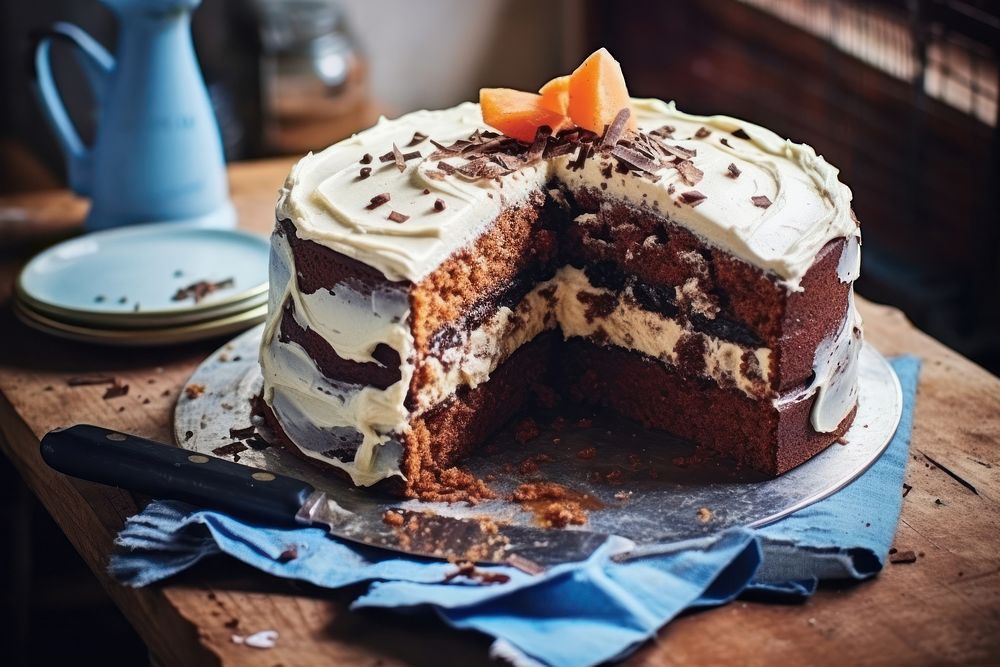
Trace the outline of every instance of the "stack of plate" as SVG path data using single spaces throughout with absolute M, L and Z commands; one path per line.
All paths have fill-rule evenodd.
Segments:
M 61 337 L 89 342 L 132 346 L 173 344 L 235 333 L 261 322 L 266 317 L 269 242 L 263 237 L 239 231 L 198 228 L 162 223 L 99 232 L 65 241 L 39 254 L 24 267 L 15 287 L 14 312 L 29 326 Z

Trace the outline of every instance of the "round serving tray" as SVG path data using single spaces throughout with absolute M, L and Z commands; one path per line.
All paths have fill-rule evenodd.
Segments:
M 499 523 L 529 526 L 537 525 L 534 513 L 508 499 L 521 482 L 553 481 L 594 499 L 585 525 L 566 529 L 621 535 L 639 544 L 659 543 L 702 536 L 733 526 L 761 527 L 828 496 L 858 477 L 882 454 L 895 431 L 903 407 L 899 383 L 889 363 L 867 342 L 861 351 L 859 408 L 853 426 L 840 440 L 809 461 L 777 478 L 768 479 L 747 474 L 724 460 L 697 461 L 692 445 L 612 415 L 587 412 L 562 413 L 567 425 L 557 431 L 548 426 L 555 414 L 536 417 L 541 433 L 526 443 L 518 442 L 512 425 L 496 436 L 493 441 L 462 462 L 462 467 L 489 481 L 499 498 L 471 506 L 397 499 L 362 490 L 277 446 L 249 447 L 236 454 L 240 463 L 305 480 L 351 511 L 371 519 L 374 533 L 386 509 L 421 510 L 458 518 L 490 518 Z M 182 393 L 175 410 L 175 431 L 178 444 L 191 451 L 233 457 L 224 447 L 235 440 L 229 431 L 250 426 L 250 398 L 259 392 L 261 381 L 256 355 L 262 326 L 240 335 L 203 362 L 189 382 L 205 386 L 205 393 L 193 399 Z M 592 446 L 597 452 L 583 459 L 577 453 Z

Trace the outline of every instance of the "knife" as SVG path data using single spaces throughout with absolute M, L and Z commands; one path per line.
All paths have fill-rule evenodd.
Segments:
M 513 524 L 500 524 L 475 518 L 465 519 L 396 507 L 397 502 L 372 494 L 357 494 L 348 510 L 329 494 L 301 480 L 97 426 L 81 424 L 48 432 L 41 440 L 41 456 L 51 468 L 74 477 L 152 496 L 183 501 L 201 508 L 217 510 L 251 522 L 278 527 L 323 526 L 336 537 L 371 546 L 429 558 L 486 563 L 507 563 L 534 575 L 555 564 L 585 559 L 606 541 L 608 535 L 580 530 L 543 529 Z

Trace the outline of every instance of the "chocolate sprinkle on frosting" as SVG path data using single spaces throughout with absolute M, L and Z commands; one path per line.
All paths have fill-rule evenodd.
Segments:
M 386 193 L 382 193 L 375 196 L 370 199 L 370 203 L 365 207 L 370 210 L 374 209 L 384 204 L 390 200 L 390 195 L 387 191 Z
M 410 217 L 394 210 L 388 215 L 388 219 L 392 221 L 397 223 L 401 223 L 406 222 Z
M 434 211 L 440 212 L 446 209 L 446 204 L 443 199 L 437 198 L 434 203 L 433 206 Z
M 365 153 L 360 160 L 361 165 L 362 164 L 370 164 L 373 160 L 373 156 L 369 153 Z
M 755 196 L 751 197 L 751 201 L 753 202 L 754 206 L 764 209 L 766 209 L 772 205 L 771 200 L 766 196 L 760 195 L 762 196 Z
M 732 148 L 731 144 L 728 141 L 725 137 L 721 137 L 723 138 L 720 138 L 720 143 L 725 146 L 728 147 Z
M 622 162 L 626 163 L 638 170 L 652 174 L 661 169 L 663 165 L 658 163 L 636 150 L 621 145 L 617 145 L 611 150 L 611 154 Z
M 676 162 L 676 167 L 682 178 L 688 185 L 693 186 L 702 180 L 704 174 L 701 170 L 694 166 L 693 163 L 687 160 Z
M 393 159 L 398 170 L 402 173 L 405 169 L 406 158 L 399 149 L 395 143 L 393 143 L 392 148 L 392 153 Z M 416 154 L 419 156 L 419 153 Z
M 750 140 L 750 136 L 741 128 L 736 130 L 731 133 L 735 137 L 746 140 Z
M 727 174 L 729 177 L 734 179 L 739 177 L 741 175 L 741 171 L 734 163 L 730 163 L 727 168 Z
M 711 131 L 704 127 L 700 127 L 696 132 L 694 136 L 697 138 L 703 138 L 708 137 L 711 133 Z
M 619 140 L 623 137 L 631 112 L 628 107 L 624 107 L 618 112 L 610 125 L 605 132 L 601 145 L 601 150 L 609 150 L 618 144 Z
M 360 169 L 359 175 L 359 179 L 363 179 L 367 178 L 371 175 L 372 169 L 371 167 L 364 167 Z
M 680 198 L 687 204 L 693 207 L 697 206 L 705 200 L 707 196 L 696 190 L 690 190 L 685 192 L 681 193 Z
M 665 125 L 650 132 L 651 135 L 658 136 L 665 138 L 672 138 L 673 134 L 676 130 L 676 128 L 670 125 Z

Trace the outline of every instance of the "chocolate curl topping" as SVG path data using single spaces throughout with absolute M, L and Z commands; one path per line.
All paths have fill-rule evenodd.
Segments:
M 405 169 L 406 158 L 399 149 L 394 142 L 392 145 L 392 153 L 395 164 L 398 170 L 402 173 Z
M 601 145 L 601 149 L 610 149 L 617 144 L 624 134 L 628 122 L 631 115 L 630 109 L 626 107 L 620 110 L 606 131 L 602 140 Z
M 681 199 L 686 203 L 693 207 L 697 206 L 705 200 L 707 196 L 696 190 L 690 190 L 685 192 L 681 193 Z
M 377 208 L 390 200 L 390 194 L 387 192 L 376 195 L 370 199 L 370 203 L 365 207 L 370 210 Z

